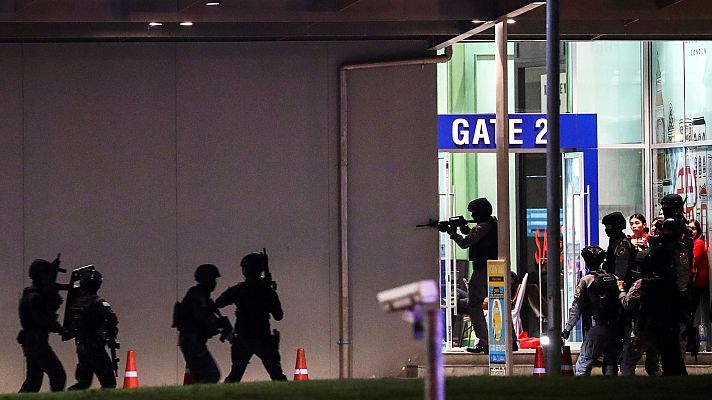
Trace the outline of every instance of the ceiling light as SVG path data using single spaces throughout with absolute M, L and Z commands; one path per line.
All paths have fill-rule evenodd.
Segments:
M 184 21 L 186 22 L 182 22 L 178 25 L 183 26 L 192 26 L 193 24 L 193 23 L 189 21 Z
M 507 23 L 509 24 L 513 24 L 517 22 L 513 19 L 507 19 Z
M 212 2 L 206 2 L 205 5 L 208 6 L 216 6 L 220 5 L 220 2 L 219 1 L 216 1 Z
M 473 22 L 472 23 L 478 24 L 486 22 L 487 21 L 476 19 L 471 21 Z
M 151 27 L 155 27 L 164 25 L 160 22 L 149 22 L 149 24 L 147 24 Z

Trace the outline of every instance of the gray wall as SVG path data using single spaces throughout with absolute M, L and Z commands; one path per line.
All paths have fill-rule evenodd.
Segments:
M 102 292 L 119 316 L 122 352 L 135 349 L 141 385 L 173 384 L 183 378 L 183 363 L 170 322 L 171 305 L 193 284 L 192 272 L 199 263 L 212 262 L 222 269 L 215 295 L 241 279 L 238 264 L 243 254 L 267 248 L 286 314 L 285 320 L 274 325 L 282 331 L 283 368 L 290 378 L 296 347 L 305 347 L 311 379 L 338 377 L 338 66 L 344 62 L 397 58 L 423 53 L 425 42 L 350 42 L 341 43 L 248 43 L 0 44 L 0 119 L 0 153 L 2 273 L 0 309 L 7 323 L 0 336 L 0 352 L 4 363 L 0 391 L 16 391 L 24 373 L 22 353 L 14 340 L 19 327 L 16 308 L 21 287 L 29 284 L 25 269 L 33 258 L 52 258 L 61 251 L 66 268 L 93 262 L 106 276 Z M 397 375 L 408 358 L 422 357 L 422 343 L 412 342 L 409 328 L 398 316 L 382 314 L 375 301 L 375 292 L 400 284 L 437 275 L 437 233 L 412 227 L 437 213 L 435 68 L 418 66 L 351 72 L 349 76 L 351 138 L 350 161 L 350 235 L 353 299 L 354 372 L 357 377 Z M 73 343 L 51 340 L 71 377 L 75 361 Z M 229 347 L 214 340 L 210 346 L 225 376 L 229 370 Z M 253 359 L 245 380 L 268 379 L 259 361 Z

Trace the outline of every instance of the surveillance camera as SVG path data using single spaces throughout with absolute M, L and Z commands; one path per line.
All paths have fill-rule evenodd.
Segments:
M 422 280 L 377 293 L 377 298 L 381 307 L 385 311 L 393 311 L 404 310 L 416 305 L 434 303 L 438 301 L 439 295 L 437 286 L 434 280 Z

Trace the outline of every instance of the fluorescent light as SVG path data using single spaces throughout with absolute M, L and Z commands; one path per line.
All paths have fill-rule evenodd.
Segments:
M 472 23 L 478 24 L 486 22 L 487 21 L 483 20 L 475 19 L 476 20 L 472 20 Z
M 218 1 L 214 1 L 216 2 L 207 2 L 206 1 L 205 6 L 216 6 L 220 5 L 220 2 Z
M 513 24 L 517 22 L 515 20 L 510 18 L 511 19 L 507 19 L 507 23 L 509 24 Z
M 186 22 L 182 22 L 178 25 L 183 26 L 192 26 L 193 24 L 193 23 L 189 21 L 184 21 Z
M 149 22 L 149 26 L 152 27 L 162 26 L 163 24 L 160 22 Z

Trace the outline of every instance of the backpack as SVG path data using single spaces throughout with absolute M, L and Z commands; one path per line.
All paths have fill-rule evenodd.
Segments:
M 597 325 L 608 325 L 618 323 L 621 312 L 620 302 L 618 296 L 619 291 L 617 285 L 617 277 L 609 273 L 598 273 L 588 290 L 591 314 Z

